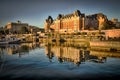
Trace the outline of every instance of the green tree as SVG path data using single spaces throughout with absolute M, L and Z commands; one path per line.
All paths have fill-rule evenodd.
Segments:
M 9 29 L 4 29 L 5 34 L 9 34 Z
M 3 35 L 4 33 L 4 31 L 2 30 L 0 30 L 0 35 Z
M 103 29 L 102 27 L 103 30 L 110 29 L 110 25 L 108 23 L 104 22 L 103 25 Z
M 20 30 L 20 33 L 23 34 L 28 33 L 29 32 L 27 28 L 28 27 L 22 26 Z
M 115 24 L 113 22 L 109 21 L 103 23 L 103 28 L 102 29 L 104 30 L 109 29 L 116 28 Z

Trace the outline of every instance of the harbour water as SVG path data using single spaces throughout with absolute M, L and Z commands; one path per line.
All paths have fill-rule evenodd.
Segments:
M 91 80 L 98 79 L 103 79 L 107 80 L 119 78 L 120 74 L 120 53 L 118 52 L 107 52 L 93 51 L 88 47 L 78 46 L 72 45 L 74 44 L 69 45 L 65 43 L 57 44 L 59 45 L 55 44 L 33 43 L 24 43 L 19 45 L 15 44 L 5 45 L 0 45 L 0 79 L 6 79 L 10 80 L 15 79 L 22 79 L 20 80 L 33 79 L 40 80 L 50 79 L 54 80 L 65 79 L 73 80 L 73 79 L 77 80 L 81 79 L 79 80 L 93 79 Z

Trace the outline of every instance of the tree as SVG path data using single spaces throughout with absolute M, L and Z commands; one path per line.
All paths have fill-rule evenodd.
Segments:
M 28 33 L 29 32 L 27 28 L 28 27 L 22 26 L 20 30 L 20 33 L 23 34 Z
M 102 30 L 111 29 L 116 27 L 114 23 L 110 21 L 106 21 L 108 22 L 104 22 L 103 25 L 102 29 L 104 29 Z
M 9 34 L 9 29 L 4 29 L 5 34 Z
M 99 30 L 103 30 L 104 28 L 104 22 L 99 25 Z
M 0 30 L 0 35 L 3 35 L 4 33 L 4 31 L 2 30 Z
M 107 30 L 105 29 L 110 29 L 110 25 L 108 23 L 104 22 L 103 24 L 103 28 L 101 29 Z

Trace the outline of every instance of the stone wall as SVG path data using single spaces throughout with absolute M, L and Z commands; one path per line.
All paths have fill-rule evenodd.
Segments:
M 103 30 L 104 33 L 105 31 L 106 37 L 116 38 L 119 38 L 120 36 L 120 29 L 114 29 L 110 30 Z

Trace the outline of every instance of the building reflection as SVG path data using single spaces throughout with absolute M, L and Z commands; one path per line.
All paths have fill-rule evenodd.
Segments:
M 84 48 L 80 48 L 72 47 L 68 46 L 70 47 L 66 46 L 68 47 L 64 46 L 60 46 L 49 44 L 45 46 L 45 53 L 48 57 L 50 61 L 51 62 L 54 56 L 58 58 L 57 59 L 60 63 L 67 62 L 71 62 L 79 66 L 81 63 L 85 63 L 86 61 L 90 61 L 99 63 L 103 63 L 106 62 L 106 57 L 99 56 L 91 55 L 89 50 Z
M 5 45 L 0 47 L 1 50 L 0 51 L 1 54 L 3 50 L 7 52 L 3 52 L 6 53 L 9 55 L 15 55 L 16 54 L 20 57 L 23 55 L 28 54 L 30 50 L 36 49 L 38 47 L 44 46 L 42 45 L 39 43 L 40 44 L 32 43 L 25 43 L 21 44 L 17 44 Z

